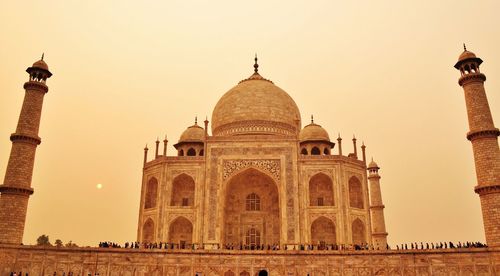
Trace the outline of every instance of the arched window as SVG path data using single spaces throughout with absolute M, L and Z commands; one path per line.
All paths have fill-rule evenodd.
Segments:
M 184 156 L 184 149 L 183 151 L 182 149 L 178 151 L 178 156 Z
M 358 178 L 353 176 L 349 180 L 349 198 L 350 206 L 354 208 L 364 209 L 364 203 L 363 196 L 362 187 L 361 183 Z
M 171 200 L 171 206 L 193 206 L 194 201 L 195 189 L 195 183 L 192 177 L 184 173 L 174 178 L 172 185 Z
M 250 276 L 249 272 L 245 271 L 244 271 L 240 273 L 240 276 Z
M 318 147 L 313 147 L 311 151 L 311 155 L 320 155 L 321 153 Z
M 306 148 L 302 148 L 301 153 L 303 155 L 307 155 L 308 153 Z
M 365 229 L 364 223 L 359 219 L 355 219 L 352 224 L 352 238 L 353 244 L 358 245 L 366 244 L 366 240 Z
M 142 242 L 148 243 L 149 242 L 154 242 L 154 223 L 152 219 L 150 218 L 148 218 L 144 224 L 142 230 Z
M 334 200 L 333 185 L 332 181 L 329 176 L 328 176 L 323 173 L 318 173 L 311 178 L 309 182 L 309 200 L 310 206 L 334 206 Z
M 229 270 L 225 272 L 224 275 L 225 276 L 235 276 L 234 272 L 233 272 L 230 270 Z
M 196 152 L 195 149 L 191 148 L 189 148 L 187 152 L 187 156 L 196 156 Z
M 249 211 L 260 211 L 260 198 L 257 194 L 253 193 L 246 197 L 246 210 Z
M 324 150 L 323 154 L 324 152 L 324 155 L 330 155 L 330 153 L 329 149 L 325 147 Z
M 156 207 L 158 184 L 157 178 L 153 177 L 148 181 L 148 182 L 146 186 L 146 191 L 144 207 L 146 209 L 152 208 Z
M 259 231 L 254 228 L 252 228 L 248 230 L 246 234 L 246 244 L 249 245 L 260 245 L 260 231 Z
M 204 151 L 202 148 L 199 153 L 199 156 L 204 156 Z

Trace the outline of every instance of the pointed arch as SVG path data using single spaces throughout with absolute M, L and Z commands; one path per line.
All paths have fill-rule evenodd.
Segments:
M 178 151 L 178 156 L 184 156 L 184 150 L 182 149 Z
M 312 177 L 309 182 L 309 198 L 310 206 L 334 206 L 334 200 L 333 183 L 330 177 L 323 173 L 318 173 Z
M 311 225 L 311 240 L 312 244 L 336 244 L 336 228 L 334 223 L 331 219 L 321 216 L 314 220 L 314 221 Z
M 353 244 L 358 245 L 366 244 L 366 229 L 364 223 L 358 218 L 353 221 L 352 226 L 352 242 Z
M 353 176 L 349 179 L 349 201 L 350 207 L 361 209 L 365 208 L 364 207 L 364 203 L 362 187 L 360 180 L 357 177 Z
M 195 190 L 195 183 L 194 179 L 190 176 L 184 173 L 182 173 L 174 178 L 172 183 L 171 202 L 170 206 L 194 206 Z
M 229 270 L 225 272 L 224 275 L 225 276 L 235 276 L 235 273 L 231 270 Z
M 179 245 L 179 248 L 184 248 L 192 243 L 193 227 L 192 223 L 186 217 L 180 216 L 174 220 L 170 223 L 169 230 L 169 237 L 168 242 Z
M 189 148 L 186 155 L 189 156 L 196 156 L 196 150 L 193 148 Z
M 311 150 L 311 155 L 320 155 L 321 153 L 318 147 L 313 147 Z
M 156 178 L 152 177 L 147 183 L 144 204 L 144 208 L 147 209 L 156 207 L 158 192 L 158 182 Z
M 154 242 L 154 223 L 152 219 L 150 218 L 149 217 L 143 225 L 142 230 L 142 242 L 146 243 L 153 242 Z
M 250 167 L 237 173 L 228 180 L 224 189 L 225 196 L 222 215 L 223 225 L 222 237 L 223 243 L 230 244 L 245 244 L 248 230 L 252 228 L 259 233 L 261 244 L 272 244 L 280 242 L 280 234 L 281 230 L 279 204 L 279 197 L 278 186 L 273 178 L 266 173 L 256 168 Z M 247 198 L 249 205 L 249 210 L 247 210 Z M 252 204 L 254 205 L 256 210 L 252 210 Z M 260 207 L 257 211 L 257 206 Z
M 308 155 L 308 152 L 306 148 L 302 148 L 301 153 L 303 155 Z
M 250 276 L 250 273 L 244 270 L 244 271 L 240 273 L 240 276 Z

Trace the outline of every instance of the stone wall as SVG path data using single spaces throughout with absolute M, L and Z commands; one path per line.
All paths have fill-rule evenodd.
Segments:
M 437 250 L 371 251 L 263 251 L 195 250 L 175 250 L 87 248 L 67 248 L 0 245 L 0 276 L 9 276 L 11 271 L 22 272 L 31 275 L 62 275 L 71 272 L 75 275 L 86 275 L 98 273 L 102 276 L 115 275 L 223 275 L 229 270 L 238 275 L 245 271 L 253 275 L 263 268 L 271 275 L 371 275 L 500 275 L 500 248 L 446 249 Z

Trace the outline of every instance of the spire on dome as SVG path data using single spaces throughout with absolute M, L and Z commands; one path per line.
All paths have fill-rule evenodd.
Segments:
M 255 60 L 254 67 L 254 72 L 257 73 L 258 73 L 258 66 L 259 68 L 257 54 L 255 54 L 254 62 Z
M 311 117 L 311 124 L 314 124 L 314 118 L 312 114 Z
M 44 57 L 44 53 L 42 53 L 41 59 L 43 62 Z
M 466 46 L 466 44 L 464 42 L 463 45 L 464 51 L 467 51 Z

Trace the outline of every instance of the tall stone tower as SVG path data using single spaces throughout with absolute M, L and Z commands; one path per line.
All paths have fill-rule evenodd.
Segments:
M 0 187 L 0 243 L 13 244 L 18 244 L 22 243 L 24 229 L 29 196 L 34 193 L 31 187 L 32 174 L 36 149 L 41 142 L 38 132 L 44 95 L 49 91 L 45 81 L 52 75 L 43 59 L 43 54 L 42 59 L 36 62 L 26 70 L 29 74 L 29 81 L 24 84 L 25 95 L 16 130 L 9 138 L 12 142 L 12 146 L 3 184 Z
M 372 160 L 368 166 L 368 178 L 370 185 L 370 211 L 372 226 L 372 240 L 374 248 L 386 249 L 387 245 L 387 237 L 388 233 L 386 232 L 384 215 L 384 211 L 385 206 L 383 205 L 381 192 L 380 185 L 380 177 L 378 173 L 379 168 L 377 164 Z
M 464 44 L 464 52 L 459 56 L 459 60 L 454 67 L 460 71 L 459 85 L 463 87 L 470 131 L 467 134 L 467 139 L 471 141 L 473 149 L 477 180 L 477 185 L 474 190 L 480 197 L 486 240 L 488 246 L 500 246 L 500 155 L 497 137 L 500 135 L 499 129 L 495 128 L 484 88 L 485 75 L 481 73 L 479 67 L 482 62 L 474 53 L 467 51 Z

